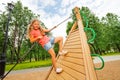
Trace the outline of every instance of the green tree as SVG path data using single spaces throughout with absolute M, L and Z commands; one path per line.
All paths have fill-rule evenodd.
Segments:
M 101 54 L 112 50 L 117 51 L 115 50 L 120 51 L 120 43 L 119 45 L 120 38 L 118 36 L 120 33 L 120 25 L 119 27 L 120 21 L 118 20 L 120 20 L 118 16 L 114 14 L 110 13 L 106 14 L 106 16 L 101 19 L 99 19 L 93 12 L 92 13 L 88 7 L 82 7 L 80 10 L 80 12 L 82 19 L 84 27 L 93 28 L 96 33 L 96 37 L 93 43 L 90 44 L 90 46 L 92 53 L 96 53 Z M 72 26 L 76 19 L 75 18 L 74 12 L 73 14 L 72 12 L 73 18 L 72 17 L 73 21 L 69 22 L 68 23 L 66 33 L 67 31 L 67 35 L 68 34 Z M 86 32 L 88 39 L 89 40 L 92 36 L 94 34 L 91 34 L 91 31 L 86 31 Z
M 36 15 L 32 13 L 33 12 L 26 7 L 23 7 L 21 2 L 19 1 L 13 5 L 15 5 L 15 6 L 12 12 L 10 22 L 9 29 L 9 33 L 8 31 L 9 35 L 8 42 L 7 59 L 9 62 L 10 60 L 12 64 L 14 59 L 15 61 L 17 58 L 17 61 L 20 57 L 20 54 L 23 53 L 21 49 L 25 48 L 25 46 L 22 46 L 23 42 L 26 42 L 25 38 L 26 32 L 27 27 L 31 19 L 36 17 L 37 19 L 38 15 L 37 17 Z M 0 35 L 2 36 L 2 34 L 4 34 L 7 21 L 7 15 L 8 11 L 6 7 L 6 11 L 1 14 L 0 17 L 1 17 L 0 22 L 0 29 L 4 30 L 0 32 L 3 33 Z M 2 43 L 0 47 L 2 48 Z M 0 40 L 1 42 L 2 40 L 2 38 Z M 30 45 L 28 44 L 27 44 L 28 46 Z
M 116 15 L 112 13 L 107 13 L 105 17 L 104 18 L 105 21 L 107 26 L 106 29 L 106 33 L 108 37 L 109 41 L 108 46 L 109 49 L 114 49 L 114 51 L 120 52 L 120 38 L 118 37 L 120 34 L 120 25 L 119 27 L 120 24 L 119 17 Z

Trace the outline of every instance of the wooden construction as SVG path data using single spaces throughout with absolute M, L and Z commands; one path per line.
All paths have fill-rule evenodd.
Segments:
M 63 72 L 59 74 L 56 74 L 53 68 L 52 67 L 47 77 L 46 76 L 46 80 L 97 80 L 97 77 L 95 72 L 93 63 L 92 59 L 90 55 L 90 51 L 87 41 L 86 35 L 83 28 L 84 28 L 83 26 L 81 17 L 79 13 L 79 9 L 76 7 L 75 9 L 74 7 L 74 12 L 76 15 L 77 21 L 74 23 L 72 28 L 69 34 L 63 47 L 63 50 L 67 50 L 68 52 L 69 53 L 65 56 L 58 56 L 57 59 L 57 65 L 63 68 Z M 79 26 L 78 27 L 78 28 L 75 27 Z

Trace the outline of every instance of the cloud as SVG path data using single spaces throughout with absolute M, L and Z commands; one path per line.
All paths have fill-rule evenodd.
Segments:
M 111 0 L 20 0 L 24 6 L 26 6 L 35 13 L 40 15 L 40 20 L 44 22 L 45 25 L 49 28 L 51 28 L 58 24 L 65 19 L 69 17 L 72 12 L 72 9 L 77 6 L 78 7 L 86 6 L 87 7 L 94 13 L 98 16 L 100 17 L 105 16 L 105 14 L 109 12 L 114 13 L 120 16 L 120 7 L 119 9 L 120 5 L 119 6 L 120 2 L 119 0 L 112 1 L 114 0 L 109 1 Z M 52 31 L 53 35 L 56 36 L 64 36 L 65 38 L 66 34 L 66 28 L 68 20 L 67 22 L 66 20 L 66 22 L 61 24 L 59 27 Z M 13 2 L 17 2 L 17 0 L 0 0 L 0 3 L 5 3 L 13 1 Z M 1 7 L 0 9 L 2 9 Z
M 0 11 L 3 12 L 5 11 L 5 7 L 7 6 L 7 3 L 10 3 L 14 0 L 0 0 Z M 16 2 L 15 0 L 13 1 Z
M 120 5 L 120 1 L 119 0 L 113 1 L 114 0 L 108 1 L 110 0 L 104 0 L 104 2 L 103 0 L 101 4 L 99 3 L 100 6 L 92 8 L 91 9 L 97 16 L 101 18 L 101 17 L 105 16 L 108 12 L 118 14 L 116 15 L 120 16 L 120 7 L 119 9 Z
M 55 0 L 38 0 L 38 4 L 44 7 L 49 6 L 53 6 L 57 3 L 56 2 Z

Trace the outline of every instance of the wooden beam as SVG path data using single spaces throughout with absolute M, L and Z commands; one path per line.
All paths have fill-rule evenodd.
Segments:
M 75 21 L 69 33 L 70 34 L 77 26 L 77 22 Z
M 79 29 L 80 35 L 81 39 L 80 37 L 81 41 L 80 39 L 81 43 L 82 47 L 81 45 L 82 48 L 83 56 L 85 68 L 86 74 L 86 80 L 97 80 L 97 77 L 95 72 L 93 63 L 90 53 L 90 49 L 88 44 L 87 41 L 86 33 L 84 31 L 84 27 L 82 21 L 82 19 L 80 15 L 80 11 L 78 7 L 75 7 L 74 10 L 75 15 L 76 15 L 78 27 Z

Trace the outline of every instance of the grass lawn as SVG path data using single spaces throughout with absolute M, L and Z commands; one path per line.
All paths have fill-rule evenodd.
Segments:
M 38 61 L 26 62 L 21 63 L 17 64 L 15 68 L 12 70 L 18 70 L 31 68 L 35 68 L 48 66 L 52 65 L 52 63 L 51 59 L 47 59 L 49 60 L 42 61 Z M 120 55 L 120 53 L 109 53 L 101 55 L 102 56 L 109 56 L 116 55 Z M 14 65 L 15 64 L 9 64 L 11 65 L 6 65 L 6 71 L 10 70 Z
M 38 61 L 26 62 L 21 63 L 17 64 L 13 70 L 18 70 L 32 68 L 36 68 L 40 67 L 49 66 L 52 64 L 51 59 L 47 59 L 49 60 L 42 61 Z M 6 65 L 6 71 L 10 70 L 14 65 L 15 64 L 9 64 L 11 65 Z
M 106 53 L 108 54 L 103 54 L 100 56 L 110 56 L 115 55 L 113 56 L 117 55 L 120 55 L 120 53 Z

